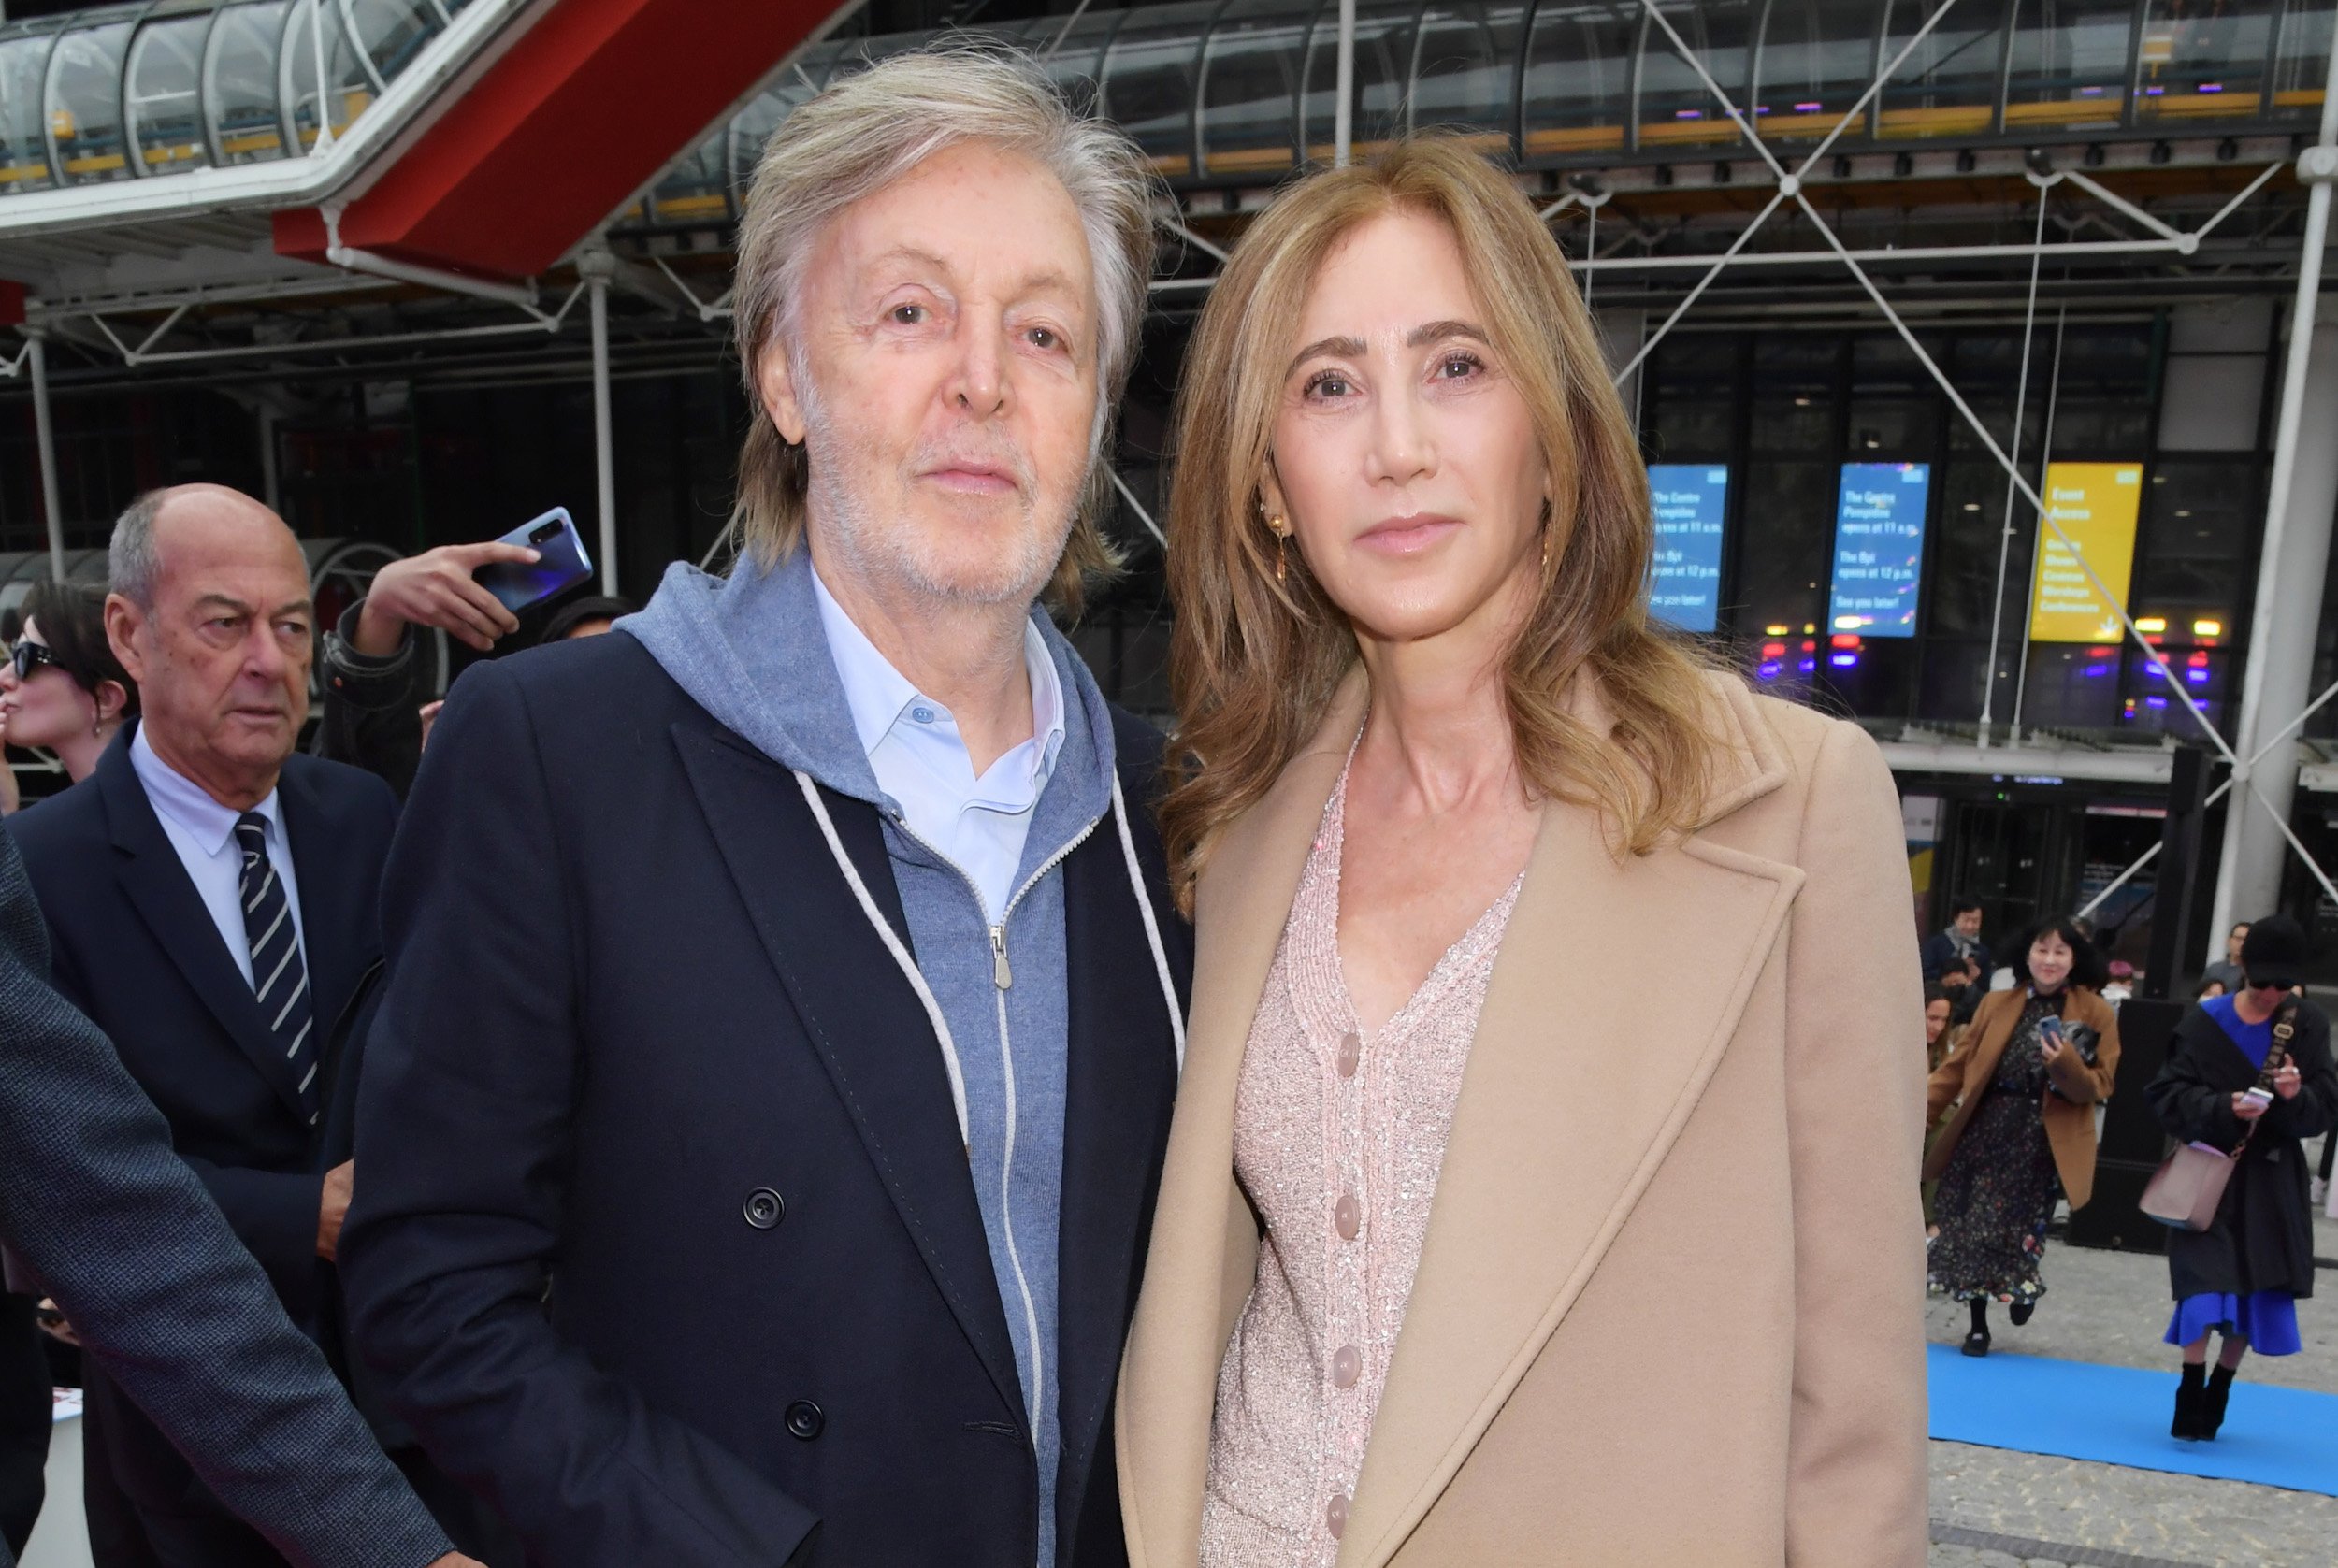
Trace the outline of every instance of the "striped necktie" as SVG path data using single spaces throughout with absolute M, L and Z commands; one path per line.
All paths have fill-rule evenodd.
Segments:
M 255 812 L 238 817 L 235 831 L 241 851 L 240 899 L 249 943 L 255 998 L 297 1081 L 301 1108 L 311 1124 L 316 1120 L 316 1052 L 312 1035 L 312 1003 L 287 888 L 269 860 L 266 840 L 267 819 Z

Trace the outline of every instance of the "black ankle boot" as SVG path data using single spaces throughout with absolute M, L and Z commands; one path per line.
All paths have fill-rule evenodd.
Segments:
M 2201 1422 L 2205 1373 L 2204 1364 L 2186 1363 L 2182 1367 L 2179 1385 L 2176 1394 L 2171 1435 L 2178 1440 L 2198 1442 L 2202 1436 Z
M 2025 1326 L 2030 1319 L 2034 1312 L 2036 1303 L 2032 1302 L 2016 1302 L 2010 1306 L 2009 1316 L 2013 1326 L 2018 1327 Z
M 1976 1297 L 1970 1304 L 1971 1329 L 1963 1342 L 1962 1354 L 1969 1357 L 1981 1358 L 1988 1355 L 1991 1340 L 1986 1316 L 1986 1301 Z
M 2201 1396 L 2199 1436 L 2203 1440 L 2212 1441 L 2215 1439 L 2225 1417 L 2236 1369 L 2218 1364 L 2210 1375 Z

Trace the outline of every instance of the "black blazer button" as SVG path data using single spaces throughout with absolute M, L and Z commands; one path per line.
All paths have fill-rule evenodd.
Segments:
M 743 1207 L 743 1217 L 751 1227 L 759 1230 L 769 1230 L 778 1226 L 785 1217 L 786 1206 L 783 1199 L 776 1191 L 768 1187 L 758 1187 L 748 1193 Z
M 816 1439 L 824 1429 L 825 1417 L 820 1406 L 811 1401 L 797 1401 L 787 1405 L 784 1414 L 785 1425 L 790 1435 L 799 1440 L 807 1442 Z

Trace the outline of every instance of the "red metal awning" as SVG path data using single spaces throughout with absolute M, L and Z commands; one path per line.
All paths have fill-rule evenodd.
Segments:
M 411 263 L 489 278 L 525 279 L 551 266 L 835 13 L 837 0 L 557 0 L 340 215 L 342 243 Z M 324 215 L 313 208 L 274 213 L 274 248 L 286 256 L 323 262 L 327 242 Z

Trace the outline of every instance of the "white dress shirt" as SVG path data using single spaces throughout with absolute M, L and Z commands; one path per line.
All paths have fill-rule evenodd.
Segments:
M 202 787 L 177 771 L 153 750 L 142 723 L 131 742 L 130 758 L 140 784 L 247 986 L 253 983 L 252 959 L 240 893 L 241 853 L 234 835 L 241 813 L 218 803 Z M 299 893 L 278 790 L 272 790 L 253 810 L 267 820 L 266 841 L 269 860 L 284 888 L 304 969 L 307 964 Z
M 952 712 L 919 691 L 890 664 L 827 590 L 815 570 L 813 579 L 826 640 L 841 679 L 852 720 L 879 787 L 911 833 L 962 870 L 976 888 L 994 925 L 1003 922 L 1035 809 L 1065 737 L 1064 698 L 1053 659 L 1037 627 L 1026 619 L 1024 651 L 1033 712 L 1034 735 L 1000 755 L 978 779 Z

